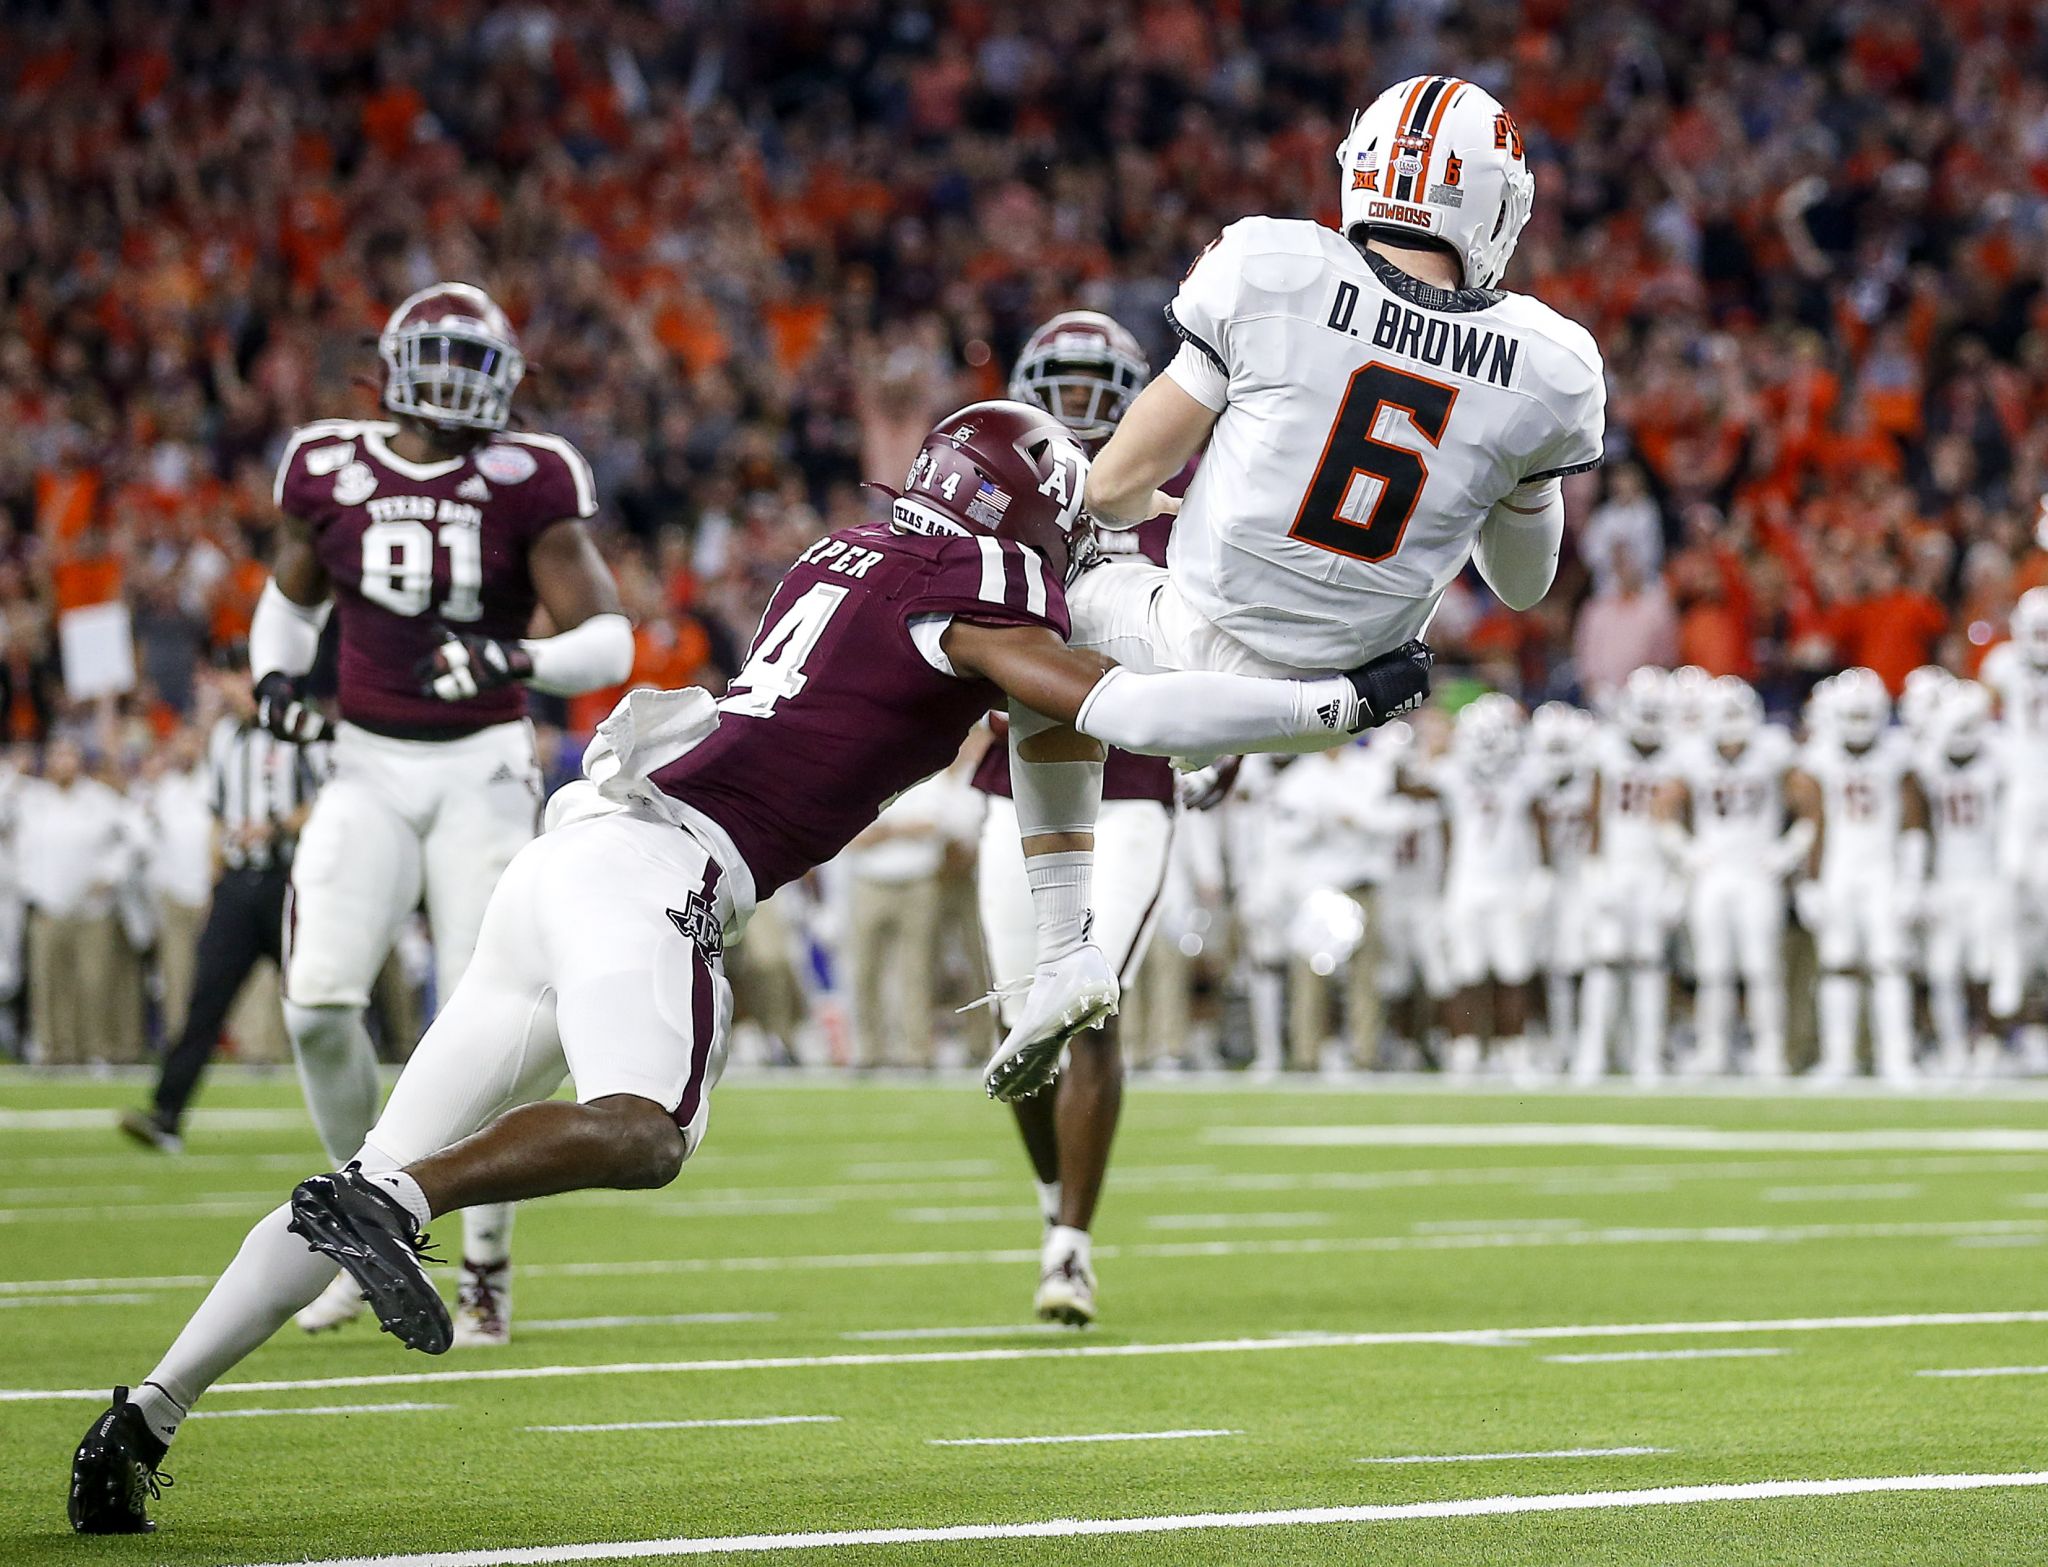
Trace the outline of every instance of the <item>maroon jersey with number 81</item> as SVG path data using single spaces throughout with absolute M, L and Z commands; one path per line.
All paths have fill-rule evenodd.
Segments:
M 306 425 L 292 435 L 278 469 L 275 493 L 279 509 L 311 526 L 315 552 L 333 584 L 339 621 L 340 712 L 343 719 L 378 732 L 408 738 L 452 738 L 525 715 L 525 688 L 515 683 L 454 703 L 420 693 L 416 667 L 437 646 L 442 625 L 506 641 L 526 635 L 537 602 L 528 556 L 535 537 L 560 520 L 589 518 L 596 510 L 591 470 L 572 445 L 555 436 L 504 433 L 457 457 L 417 465 L 398 456 L 385 444 L 398 428 L 390 423 L 335 420 Z
M 835 532 L 808 548 L 783 577 L 768 605 L 745 666 L 728 687 L 715 731 L 683 757 L 651 775 L 656 786 L 706 814 L 729 834 L 753 877 L 758 898 L 836 856 L 894 796 L 950 763 L 977 720 L 1007 699 L 990 681 L 948 673 L 937 640 L 948 620 L 1048 627 L 1064 640 L 1070 627 L 1062 587 L 1038 555 L 1013 541 L 986 535 L 923 534 L 875 524 Z

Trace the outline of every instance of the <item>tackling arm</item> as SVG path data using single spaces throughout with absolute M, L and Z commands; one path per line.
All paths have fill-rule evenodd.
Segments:
M 1160 375 L 1138 395 L 1101 451 L 1092 459 L 1085 491 L 1085 507 L 1098 525 L 1114 530 L 1129 529 L 1153 516 L 1178 511 L 1179 501 L 1157 488 L 1177 474 L 1206 442 L 1221 410 L 1205 406 L 1168 375 Z
M 1019 705 L 1109 745 L 1149 754 L 1177 756 L 1314 748 L 1303 741 L 1333 744 L 1342 736 L 1372 726 L 1418 703 L 1428 688 L 1428 652 L 1415 643 L 1350 675 L 1307 681 L 1196 672 L 1136 673 L 1098 656 L 1069 648 L 1046 627 L 980 625 L 956 619 L 947 629 L 941 645 L 957 673 L 990 679 Z

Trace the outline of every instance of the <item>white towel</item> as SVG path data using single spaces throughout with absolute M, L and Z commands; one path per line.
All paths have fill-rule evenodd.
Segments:
M 618 810 L 635 808 L 681 825 L 686 819 L 673 800 L 648 781 L 649 775 L 685 755 L 714 730 L 720 716 L 713 696 L 701 687 L 672 690 L 641 689 L 629 692 L 596 730 L 583 755 L 584 785 L 571 785 L 558 792 L 548 805 L 544 829 L 551 830 L 573 821 Z

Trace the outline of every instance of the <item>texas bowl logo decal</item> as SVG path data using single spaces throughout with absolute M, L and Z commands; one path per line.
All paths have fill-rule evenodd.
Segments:
M 333 498 L 339 504 L 345 506 L 357 505 L 368 499 L 377 489 L 377 477 L 371 468 L 361 461 L 349 461 L 336 474 L 333 487 Z
M 530 451 L 517 445 L 490 445 L 479 452 L 475 459 L 475 467 L 489 481 L 504 485 L 516 484 L 533 476 L 537 470 L 537 461 Z
M 1391 173 L 1413 180 L 1419 174 L 1431 144 L 1431 139 L 1427 134 L 1405 133 L 1396 137 L 1393 144 L 1394 154 L 1391 164 Z

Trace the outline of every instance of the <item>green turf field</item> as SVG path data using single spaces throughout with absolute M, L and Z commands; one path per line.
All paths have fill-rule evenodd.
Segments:
M 180 1435 L 153 1538 L 75 1540 L 62 1514 L 69 1451 L 113 1382 L 141 1379 L 252 1220 L 318 1161 L 288 1080 L 224 1080 L 179 1161 L 130 1150 L 108 1123 L 133 1086 L 0 1075 L 0 1563 L 273 1563 L 378 1557 L 473 1566 L 685 1556 L 791 1563 L 2040 1563 L 2048 1547 L 2048 1100 L 1469 1094 L 1427 1089 L 1135 1084 L 1098 1241 L 1104 1326 L 1081 1336 L 1029 1324 L 1038 1220 L 1007 1117 L 966 1083 L 732 1082 L 720 1089 L 708 1148 L 666 1193 L 554 1199 L 519 1221 L 516 1345 L 504 1352 L 413 1356 L 367 1326 L 314 1342 L 288 1331 L 233 1376 Z M 1020 1444 L 989 1439 L 1111 1436 L 1139 1440 Z M 2045 1374 L 1923 1376 L 1990 1367 Z

